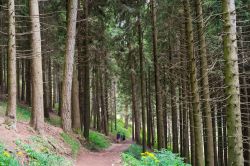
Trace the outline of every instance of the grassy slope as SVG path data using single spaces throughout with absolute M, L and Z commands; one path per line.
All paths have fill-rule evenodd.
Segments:
M 61 142 L 60 138 L 71 148 L 72 156 L 75 159 L 80 148 L 80 144 L 78 140 L 68 134 L 62 133 L 55 139 L 53 134 L 53 136 L 39 137 L 41 136 L 34 134 L 26 140 L 22 140 L 16 137 L 16 147 L 17 151 L 7 152 L 9 151 L 4 149 L 10 147 L 4 147 L 4 141 L 0 145 L 0 165 L 9 165 L 10 160 L 15 162 L 13 166 L 23 165 L 42 165 L 44 166 L 49 165 L 51 166 L 59 164 L 64 165 L 72 165 L 73 163 L 70 158 L 63 156 L 69 154 L 63 154 L 69 152 L 64 152 L 65 148 L 58 140 L 58 138 Z M 17 121 L 28 122 L 30 119 L 31 113 L 29 107 L 22 106 L 18 105 L 17 110 Z M 50 124 L 54 126 L 60 126 L 61 122 L 60 117 L 56 116 L 56 114 L 52 114 L 51 119 L 46 121 Z M 0 102 L 0 117 L 4 117 L 7 105 L 6 102 Z M 23 161 L 25 157 L 29 158 L 29 164 L 28 164 Z M 19 163 L 15 161 L 18 159 Z

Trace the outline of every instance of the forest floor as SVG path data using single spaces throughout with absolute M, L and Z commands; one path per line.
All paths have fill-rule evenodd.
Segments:
M 16 130 L 12 129 L 8 125 L 4 124 L 4 116 L 7 104 L 4 102 L 0 102 L 0 154 L 1 152 L 1 146 L 4 146 L 5 150 L 9 153 L 19 159 L 20 165 L 29 165 L 26 163 L 30 163 L 31 159 L 27 151 L 32 149 L 32 153 L 38 154 L 42 157 L 41 161 L 46 162 L 46 156 L 44 160 L 44 156 L 48 154 L 54 154 L 60 157 L 64 158 L 66 160 L 60 160 L 60 162 L 68 161 L 72 164 L 68 164 L 66 165 L 87 166 L 121 166 L 121 153 L 127 149 L 132 144 L 132 140 L 127 140 L 118 144 L 113 142 L 107 149 L 106 147 L 102 150 L 93 151 L 83 145 L 84 146 L 80 146 L 79 135 L 75 134 L 67 136 L 60 127 L 60 120 L 55 113 L 51 113 L 50 120 L 46 120 L 44 131 L 44 133 L 41 137 L 29 124 L 30 112 L 28 108 L 24 106 L 18 106 L 17 111 L 17 120 Z M 94 136 L 99 138 L 99 143 L 106 140 L 103 136 L 97 133 L 93 132 Z M 112 137 L 107 137 L 106 141 L 114 142 L 115 140 L 114 136 Z M 40 157 L 35 160 L 40 162 Z M 52 158 L 49 162 L 55 159 Z M 28 147 L 29 145 L 28 149 L 23 149 Z M 76 153 L 73 153 L 75 149 Z M 19 154 L 23 154 L 20 157 Z
M 122 165 L 120 156 L 122 152 L 126 150 L 132 143 L 132 141 L 128 140 L 124 142 L 119 144 L 112 144 L 108 149 L 98 152 L 92 152 L 85 149 L 81 149 L 77 159 L 76 166 L 120 166 Z

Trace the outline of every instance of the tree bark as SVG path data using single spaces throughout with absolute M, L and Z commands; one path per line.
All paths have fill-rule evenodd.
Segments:
M 146 150 L 146 122 L 145 105 L 146 103 L 145 98 L 145 77 L 144 62 L 143 47 L 142 38 L 143 40 L 143 35 L 142 33 L 140 13 L 139 12 L 138 19 L 138 43 L 139 47 L 140 65 L 140 70 L 141 88 L 141 101 L 142 125 L 142 138 L 143 152 L 147 151 Z
M 61 110 L 62 116 L 62 126 L 64 131 L 66 132 L 70 132 L 71 130 L 71 122 L 72 124 L 71 117 L 71 100 L 72 88 L 73 68 L 74 59 L 75 47 L 76 25 L 78 0 L 70 0 L 69 3 L 68 13 L 69 17 L 67 20 L 68 21 L 67 30 L 66 52 L 65 56 L 64 69 L 64 76 L 62 88 L 62 106 Z
M 159 65 L 157 51 L 157 38 L 156 19 L 156 4 L 155 0 L 151 0 L 150 3 L 151 1 L 152 25 L 152 32 L 153 48 L 154 66 L 155 82 L 156 100 L 156 106 L 157 124 L 157 136 L 158 148 L 159 150 L 164 147 L 164 136 L 163 121 L 162 102 L 161 92 L 160 77 Z
M 194 54 L 194 41 L 193 32 L 192 19 L 190 11 L 190 7 L 189 0 L 184 0 L 184 8 L 186 19 L 187 48 L 188 52 L 189 62 L 190 80 L 192 96 L 193 114 L 194 127 L 195 143 L 195 149 L 196 165 L 199 166 L 204 166 L 204 156 L 202 138 L 202 126 L 200 110 L 200 99 L 198 89 L 198 85 L 196 71 L 197 69 L 196 64 L 196 60 Z
M 80 116 L 79 99 L 79 90 L 78 75 L 76 66 L 74 66 L 73 76 L 72 91 L 72 128 L 75 129 L 80 129 L 81 127 Z
M 242 137 L 241 115 L 240 108 L 240 100 L 239 77 L 238 60 L 237 49 L 236 26 L 236 17 L 235 0 L 222 0 L 223 15 L 224 33 L 223 39 L 224 49 L 224 53 L 225 67 L 224 72 L 226 89 L 227 105 L 227 126 L 228 148 L 228 166 L 243 166 L 244 162 L 243 156 Z
M 195 3 L 196 13 L 198 20 L 197 24 L 198 28 L 199 51 L 201 58 L 201 65 L 202 85 L 202 95 L 204 99 L 204 112 L 205 118 L 204 127 L 206 131 L 206 136 L 207 136 L 205 144 L 206 144 L 206 148 L 205 165 L 208 166 L 213 166 L 214 164 L 214 157 L 213 138 L 213 134 L 212 121 L 211 114 L 210 95 L 208 73 L 208 64 L 207 59 L 206 44 L 204 28 L 203 15 L 201 0 L 196 0 Z
M 32 80 L 32 111 L 31 126 L 35 128 L 39 133 L 43 133 L 44 123 L 44 116 L 43 97 L 43 88 L 42 67 L 42 63 L 41 42 L 40 24 L 39 11 L 39 7 L 38 0 L 30 0 L 30 13 L 32 28 Z
M 14 0 L 9 0 L 8 3 L 8 7 L 9 25 L 9 29 L 8 54 L 8 99 L 7 110 L 5 119 L 5 123 L 11 126 L 15 129 L 16 129 L 16 107 L 17 93 L 16 88 L 17 83 L 16 76 L 16 40 L 15 21 L 15 4 Z
M 132 55 L 131 51 L 131 47 L 129 43 L 128 45 L 129 50 L 129 54 L 131 69 L 131 75 L 130 73 L 131 81 L 131 86 L 132 102 L 132 109 L 134 113 L 134 117 L 135 131 L 134 130 L 135 134 L 135 140 L 137 144 L 139 144 L 141 143 L 140 136 L 140 127 L 139 112 L 137 103 L 136 86 L 135 69 L 135 62 L 134 58 L 136 58 Z
M 170 84 L 171 100 L 171 104 L 172 120 L 172 128 L 173 144 L 173 153 L 178 153 L 179 151 L 179 147 L 178 149 L 179 144 L 178 139 L 178 117 L 176 101 L 176 81 L 174 77 L 172 75 L 171 77 Z M 170 45 L 169 49 L 170 53 L 169 57 L 169 61 L 171 65 L 170 69 L 170 73 L 173 74 L 172 65 L 173 61 L 172 63 L 173 54 L 172 56 L 172 49 Z M 169 43 L 171 42 L 169 39 Z

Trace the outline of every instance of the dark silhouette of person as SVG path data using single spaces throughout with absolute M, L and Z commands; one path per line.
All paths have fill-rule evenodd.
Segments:
M 126 139 L 126 137 L 124 133 L 123 133 L 122 137 L 122 141 L 125 141 Z
M 118 144 L 119 143 L 121 138 L 121 135 L 119 131 L 116 136 L 116 140 Z

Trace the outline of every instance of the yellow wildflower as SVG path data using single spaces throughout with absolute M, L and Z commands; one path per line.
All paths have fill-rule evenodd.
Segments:
M 18 151 L 17 154 L 19 156 L 23 156 L 23 152 L 22 151 Z
M 8 158 L 11 157 L 10 153 L 8 151 L 4 151 L 3 154 L 4 156 Z
M 148 153 L 148 157 L 149 155 L 152 159 L 153 158 L 156 156 L 152 153 Z

